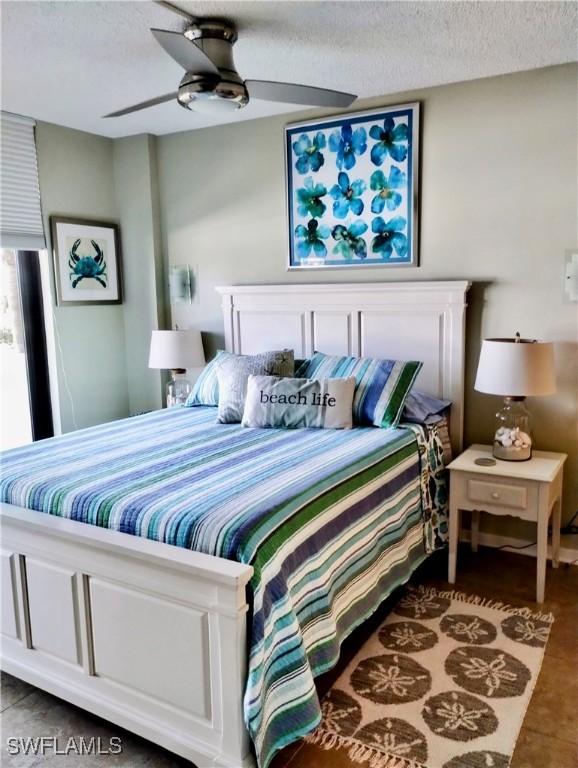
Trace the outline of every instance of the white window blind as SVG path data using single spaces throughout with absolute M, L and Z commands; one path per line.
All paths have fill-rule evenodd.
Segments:
M 0 118 L 0 246 L 7 248 L 38 250 L 46 248 L 41 211 L 36 148 L 34 130 L 35 124 L 33 120 L 2 112 Z

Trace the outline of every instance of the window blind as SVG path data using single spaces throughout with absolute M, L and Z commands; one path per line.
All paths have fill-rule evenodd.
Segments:
M 45 248 L 45 241 L 41 210 L 35 137 L 35 121 L 3 112 L 0 116 L 0 245 L 5 248 L 39 250 Z

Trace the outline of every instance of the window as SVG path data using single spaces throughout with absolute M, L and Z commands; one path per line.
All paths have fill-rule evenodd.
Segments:
M 53 429 L 44 316 L 40 259 L 47 256 L 45 252 L 2 249 L 0 253 L 1 282 L 0 303 L 0 350 L 2 409 L 2 425 L 0 433 L 0 448 L 5 449 L 15 447 L 53 435 Z
M 0 353 L 2 396 L 2 420 L 0 448 L 8 448 L 53 435 L 53 431 L 44 312 L 41 260 L 47 258 L 41 210 L 35 138 L 35 123 L 31 119 L 1 112 L 0 128 L 0 257 L 1 279 L 0 304 Z

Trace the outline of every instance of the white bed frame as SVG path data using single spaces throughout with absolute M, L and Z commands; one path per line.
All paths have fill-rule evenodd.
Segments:
M 201 768 L 220 765 L 235 768 L 254 765 L 250 742 L 243 723 L 242 702 L 246 672 L 246 585 L 252 574 L 252 567 L 2 503 L 2 668 L 7 672 L 144 737 L 196 763 Z M 451 436 L 455 450 L 461 447 L 462 436 L 466 281 L 369 284 L 233 286 L 216 289 L 222 294 L 226 349 L 243 354 L 278 348 L 293 348 L 297 357 L 305 357 L 316 351 L 424 360 L 419 383 L 427 391 L 452 399 Z

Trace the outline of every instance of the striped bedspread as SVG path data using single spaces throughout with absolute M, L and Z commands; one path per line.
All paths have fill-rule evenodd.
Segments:
M 439 452 L 426 430 L 362 428 L 350 430 L 309 430 L 245 429 L 236 424 L 216 424 L 214 407 L 165 410 L 80 431 L 3 453 L 1 495 L 3 502 L 235 560 L 252 565 L 249 668 L 244 705 L 246 722 L 261 766 L 266 767 L 277 750 L 313 729 L 320 721 L 320 709 L 313 678 L 336 664 L 341 642 L 398 585 L 405 581 L 430 550 L 443 540 L 445 520 L 433 503 L 443 488 L 439 473 Z

